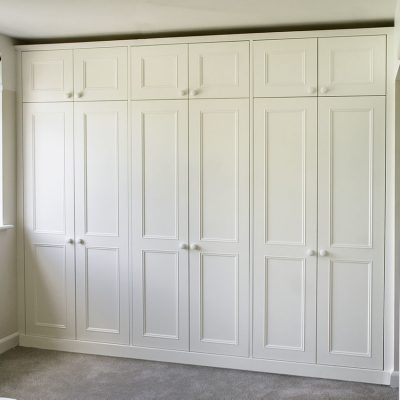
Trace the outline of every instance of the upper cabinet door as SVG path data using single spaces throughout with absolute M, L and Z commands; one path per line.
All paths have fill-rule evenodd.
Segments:
M 187 98 L 188 92 L 188 62 L 187 57 L 188 49 L 188 45 L 184 44 L 178 44 L 176 45 L 144 46 L 132 48 L 131 68 L 132 90 L 131 97 L 134 99 L 176 99 Z
M 56 51 L 35 51 L 22 53 L 22 74 L 23 102 L 57 102 L 73 101 L 73 63 L 72 50 L 58 50 Z
M 220 43 L 202 43 L 189 45 L 189 94 L 190 98 L 228 98 L 249 97 L 249 42 L 222 42 Z
M 317 39 L 311 38 L 309 39 L 277 40 L 270 40 L 258 41 L 254 43 L 254 93 L 255 97 L 278 97 L 301 96 L 317 96 Z
M 319 45 L 318 50 L 319 58 L 318 62 L 319 68 L 319 94 L 323 96 L 369 95 L 385 95 L 386 89 L 386 36 L 364 36 L 362 37 L 348 37 L 324 38 L 318 40 Z
M 123 100 L 127 99 L 127 47 L 115 47 L 112 48 L 78 49 L 74 51 L 74 82 L 75 100 L 80 101 L 107 100 Z

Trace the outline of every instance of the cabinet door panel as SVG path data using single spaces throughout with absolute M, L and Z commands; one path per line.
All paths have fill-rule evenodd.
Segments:
M 321 96 L 339 96 L 382 95 L 386 94 L 386 36 L 381 36 L 340 37 L 334 38 L 324 38 L 318 39 L 318 69 L 319 91 Z
M 127 100 L 127 47 L 115 47 L 112 48 L 74 49 L 74 81 L 75 101 L 81 101 L 110 100 Z
M 188 44 L 178 44 L 176 45 L 144 46 L 133 47 L 131 50 L 132 54 L 131 63 L 132 89 L 132 99 L 174 99 L 187 98 L 188 92 Z
M 65 102 L 73 100 L 73 56 L 72 50 L 58 50 L 54 51 L 34 51 L 22 53 L 22 80 L 23 102 L 39 102 L 56 101 Z
M 384 279 L 385 156 L 385 99 L 381 97 L 360 98 L 341 98 L 321 99 L 319 106 L 319 196 L 318 216 L 319 247 L 327 251 L 327 257 L 319 257 L 318 292 L 318 362 L 324 364 L 375 369 L 381 369 L 383 365 L 383 317 Z
M 188 104 L 183 99 L 171 101 L 142 101 L 133 103 L 133 142 L 132 149 L 133 171 L 133 242 L 133 344 L 142 346 L 181 350 L 189 350 L 188 314 L 188 249 L 179 249 L 180 243 L 188 243 Z
M 88 247 L 86 254 L 86 269 L 85 273 L 87 281 L 86 293 L 87 303 L 87 331 L 91 331 L 95 332 L 99 330 L 119 334 L 120 320 L 120 312 L 119 308 L 120 294 L 120 285 L 119 278 L 120 272 L 119 253 L 119 249 L 115 248 L 100 248 Z
M 249 350 L 248 328 L 249 320 L 249 195 L 249 104 L 247 100 L 202 100 L 190 102 L 190 173 L 190 212 L 189 216 L 190 242 L 198 247 L 190 251 L 190 319 L 191 351 L 244 356 L 248 356 Z
M 64 103 L 51 104 L 42 103 L 38 104 L 26 104 L 23 109 L 24 119 L 24 162 L 25 166 L 24 185 L 26 295 L 27 334 L 73 339 L 75 335 L 75 280 L 74 245 L 67 243 L 68 239 L 74 237 L 74 200 L 72 104 Z
M 129 290 L 128 267 L 128 199 L 127 126 L 127 102 L 99 102 L 75 104 L 75 175 L 76 232 L 77 308 L 77 330 L 79 339 L 125 344 L 129 344 Z
M 311 38 L 309 39 L 276 40 L 254 41 L 254 97 L 278 97 L 301 96 L 317 96 L 317 39 Z
M 188 95 L 192 98 L 224 98 L 249 97 L 249 42 L 225 42 L 223 43 L 207 43 L 193 44 L 189 45 L 189 86 L 191 90 Z
M 317 99 L 297 98 L 295 99 L 256 99 L 254 111 L 254 244 L 254 303 L 253 356 L 259 358 L 304 362 L 315 362 L 316 294 L 316 256 L 307 256 L 307 250 L 316 250 L 317 240 L 316 234 L 317 222 L 316 218 L 317 200 Z

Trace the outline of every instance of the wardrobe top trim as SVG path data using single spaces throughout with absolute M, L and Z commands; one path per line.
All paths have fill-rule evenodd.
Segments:
M 54 50 L 103 47 L 128 46 L 153 45 L 170 44 L 180 44 L 212 42 L 235 41 L 245 40 L 252 41 L 270 39 L 284 39 L 317 38 L 331 37 L 350 36 L 389 35 L 394 31 L 392 26 L 387 28 L 373 28 L 351 29 L 318 30 L 306 31 L 298 31 L 259 33 L 237 34 L 210 35 L 198 36 L 174 37 L 152 38 L 143 39 L 111 40 L 84 42 L 61 43 L 43 44 L 21 45 L 14 46 L 19 51 L 42 50 Z

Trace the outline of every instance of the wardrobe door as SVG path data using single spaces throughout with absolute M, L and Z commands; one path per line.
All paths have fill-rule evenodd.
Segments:
M 306 39 L 299 39 L 271 40 L 255 41 L 253 49 L 254 59 L 254 97 L 278 97 L 301 96 L 317 96 L 317 38 L 308 38 Z
M 189 94 L 190 98 L 226 98 L 249 97 L 249 41 L 242 42 L 199 43 L 189 45 Z
M 75 193 L 77 296 L 77 333 L 79 339 L 112 343 L 129 344 L 129 295 L 128 262 L 128 193 L 127 132 L 127 102 L 96 102 L 75 104 Z
M 324 364 L 373 369 L 383 369 L 383 321 L 384 287 L 385 153 L 385 97 L 358 97 L 356 98 L 324 98 L 319 101 L 319 184 L 318 226 L 320 254 L 319 258 L 318 287 L 318 362 Z
M 74 50 L 74 79 L 75 101 L 81 101 L 110 100 L 127 100 L 127 73 L 128 69 L 127 60 L 127 47 L 113 47 L 111 48 L 102 48 L 80 49 Z
M 37 103 L 23 105 L 24 178 L 25 261 L 26 303 L 26 328 L 27 334 L 71 339 L 75 338 L 75 271 L 74 248 L 74 180 L 73 169 L 73 109 L 70 103 Z
M 386 35 L 379 36 L 339 37 L 318 39 L 318 70 L 319 92 L 320 96 L 340 96 L 381 95 L 385 95 L 386 91 Z
M 22 80 L 23 102 L 53 102 L 57 101 L 62 102 L 73 101 L 73 54 L 72 50 L 53 50 L 51 51 L 36 51 L 22 52 Z
M 189 107 L 189 199 L 190 255 L 190 351 L 242 356 L 249 356 L 249 101 L 245 99 L 228 99 L 226 100 L 201 100 L 191 101 Z
M 188 44 L 177 44 L 175 45 L 142 46 L 132 47 L 131 69 L 132 91 L 131 95 L 133 99 L 180 99 L 187 98 L 188 94 Z
M 132 149 L 133 171 L 133 236 L 132 240 L 133 288 L 133 344 L 142 346 L 181 350 L 188 350 L 189 342 L 188 255 L 188 109 L 188 102 L 183 99 L 173 101 L 142 101 L 133 103 L 133 142 Z
M 317 258 L 315 250 L 317 245 L 317 99 L 307 98 L 291 99 L 255 99 L 254 116 L 254 285 L 253 356 L 257 358 L 314 363 L 316 359 L 316 274 Z

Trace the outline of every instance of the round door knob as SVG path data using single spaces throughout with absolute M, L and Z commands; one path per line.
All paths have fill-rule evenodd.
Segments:
M 319 252 L 319 255 L 322 257 L 326 257 L 328 254 L 327 250 L 323 249 L 322 248 Z
M 181 243 L 179 246 L 180 249 L 187 250 L 189 247 L 187 243 Z
M 310 85 L 307 89 L 307 93 L 310 94 L 311 94 L 315 93 L 316 89 L 315 87 L 311 86 Z
M 82 245 L 86 244 L 84 243 L 86 242 L 82 239 L 78 239 L 78 243 Z
M 329 88 L 325 86 L 322 86 L 320 89 L 320 93 L 322 94 L 326 94 L 328 92 Z
M 200 246 L 196 244 L 191 244 L 190 246 L 190 250 L 194 250 L 196 251 L 200 250 Z
M 189 95 L 192 96 L 196 96 L 199 92 L 200 91 L 196 90 L 193 89 L 189 91 Z
M 78 92 L 77 95 L 78 98 L 82 98 L 84 93 L 82 92 Z
M 67 241 L 68 244 L 73 244 L 74 242 L 75 241 L 71 238 L 70 237 Z
M 72 98 L 73 97 L 73 93 L 71 92 L 69 92 L 66 94 L 67 98 Z
M 315 250 L 311 249 L 309 249 L 306 251 L 306 255 L 309 256 L 314 256 L 316 254 Z
M 183 96 L 187 95 L 187 90 L 185 89 L 180 91 L 180 95 Z

